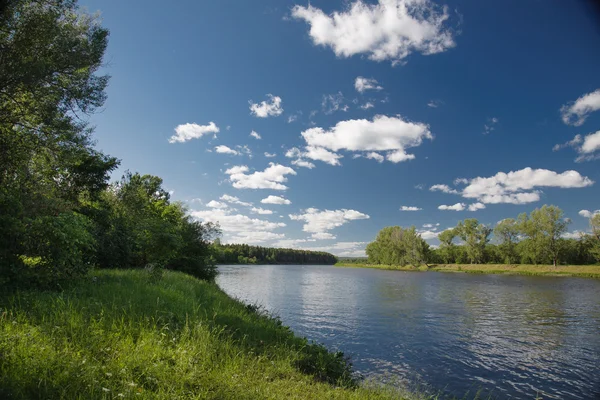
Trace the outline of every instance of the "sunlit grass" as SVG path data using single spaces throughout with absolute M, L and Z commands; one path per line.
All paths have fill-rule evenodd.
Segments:
M 423 265 L 418 268 L 410 266 L 399 266 L 372 264 L 351 264 L 337 263 L 336 266 L 343 267 L 370 268 L 392 270 L 415 271 L 463 272 L 468 273 L 499 274 L 517 274 L 522 275 L 570 276 L 600 278 L 600 265 L 560 265 L 555 267 L 551 265 L 503 264 L 430 264 L 429 267 Z
M 425 397 L 392 388 L 356 386 L 341 377 L 339 359 L 319 346 L 314 346 L 297 337 L 277 320 L 228 297 L 214 284 L 203 282 L 181 273 L 169 272 L 157 283 L 152 283 L 144 271 L 115 270 L 95 272 L 84 281 L 61 293 L 22 291 L 0 298 L 0 398 L 23 399 L 118 399 L 122 398 L 151 399 L 387 399 L 396 398 L 413 399 Z

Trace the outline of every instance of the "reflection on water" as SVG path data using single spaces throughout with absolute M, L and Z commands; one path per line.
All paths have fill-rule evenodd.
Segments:
M 355 369 L 364 375 L 385 376 L 392 375 L 397 379 L 419 380 L 434 389 L 458 396 L 481 389 L 498 397 L 531 399 L 538 395 L 545 399 L 600 399 L 600 281 L 591 279 L 436 273 L 420 273 L 317 266 L 283 266 L 221 266 L 218 283 L 227 293 L 244 301 L 261 305 L 278 316 L 298 334 L 351 355 Z

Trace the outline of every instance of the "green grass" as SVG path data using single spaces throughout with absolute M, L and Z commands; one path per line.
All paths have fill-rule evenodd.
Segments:
M 359 399 L 414 399 L 426 397 L 399 389 L 374 385 L 357 385 L 346 375 L 348 371 L 339 356 L 296 336 L 278 320 L 229 297 L 214 284 L 203 282 L 181 273 L 168 272 L 154 284 L 148 272 L 127 270 L 96 271 L 89 277 L 62 292 L 21 291 L 0 297 L 0 398 L 17 399 Z
M 555 267 L 551 265 L 536 265 L 516 264 L 512 265 L 498 264 L 432 264 L 428 267 L 424 265 L 417 268 L 410 266 L 403 267 L 399 266 L 371 264 L 351 264 L 337 263 L 336 266 L 341 267 L 370 268 L 391 270 L 414 271 L 462 272 L 467 273 L 494 274 L 512 274 L 538 276 L 572 276 L 579 277 L 600 278 L 600 265 L 562 265 Z

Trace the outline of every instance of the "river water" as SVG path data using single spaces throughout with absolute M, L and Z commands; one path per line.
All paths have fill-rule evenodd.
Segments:
M 232 266 L 220 266 L 217 282 L 225 292 L 248 303 L 260 305 L 281 318 L 295 333 L 350 355 L 356 372 L 379 379 L 410 382 L 437 393 L 461 397 L 479 390 L 495 398 L 533 399 L 538 396 L 544 399 L 600 399 L 600 280 L 577 278 L 511 276 L 429 272 L 425 273 L 299 265 Z

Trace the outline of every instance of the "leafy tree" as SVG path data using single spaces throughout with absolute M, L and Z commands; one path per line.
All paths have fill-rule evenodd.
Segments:
M 9 0 L 1 3 L 0 16 L 0 283 L 11 284 L 24 283 L 45 283 L 49 285 L 85 272 L 84 263 L 77 269 L 66 267 L 77 264 L 81 254 L 87 253 L 91 244 L 84 233 L 92 224 L 81 212 L 83 199 L 98 197 L 107 184 L 108 175 L 117 165 L 117 160 L 94 150 L 90 130 L 84 118 L 104 103 L 108 77 L 97 75 L 107 43 L 108 32 L 99 25 L 96 20 L 78 9 L 74 0 Z M 46 248 L 39 240 L 42 231 Z M 27 263 L 36 260 L 34 268 Z M 52 273 L 46 273 L 50 264 Z
M 440 246 L 439 251 L 443 260 L 447 264 L 455 262 L 456 256 L 456 246 L 453 242 L 457 234 L 456 229 L 447 229 L 442 232 L 437 236 L 440 242 Z
M 377 264 L 399 265 L 404 266 L 409 264 L 415 267 L 417 267 L 424 263 L 427 264 L 429 256 L 429 246 L 416 231 L 414 226 L 405 229 L 397 226 L 383 228 L 378 234 L 376 240 L 367 246 L 366 251 L 370 263 Z
M 484 262 L 485 248 L 489 240 L 489 236 L 492 231 L 488 226 L 481 224 L 475 219 L 465 219 L 464 221 L 460 222 L 455 229 L 458 235 L 465 243 L 465 248 L 469 259 L 471 263 L 480 263 Z
M 505 263 L 510 264 L 516 263 L 518 259 L 516 249 L 516 243 L 518 242 L 519 228 L 516 220 L 512 218 L 508 218 L 503 220 L 497 224 L 493 231 L 495 239 L 499 244 L 498 248 Z
M 567 231 L 568 224 L 571 222 L 564 219 L 562 210 L 555 206 L 544 205 L 542 208 L 533 210 L 528 218 L 526 214 L 519 215 L 518 223 L 521 232 L 528 240 L 525 247 L 528 254 L 536 264 L 542 260 L 547 259 L 551 259 L 554 266 L 557 265 L 562 246 L 561 236 Z
M 595 257 L 597 261 L 600 261 L 600 213 L 595 213 L 590 219 L 590 226 L 592 233 L 590 236 L 591 247 L 590 250 L 591 254 Z

